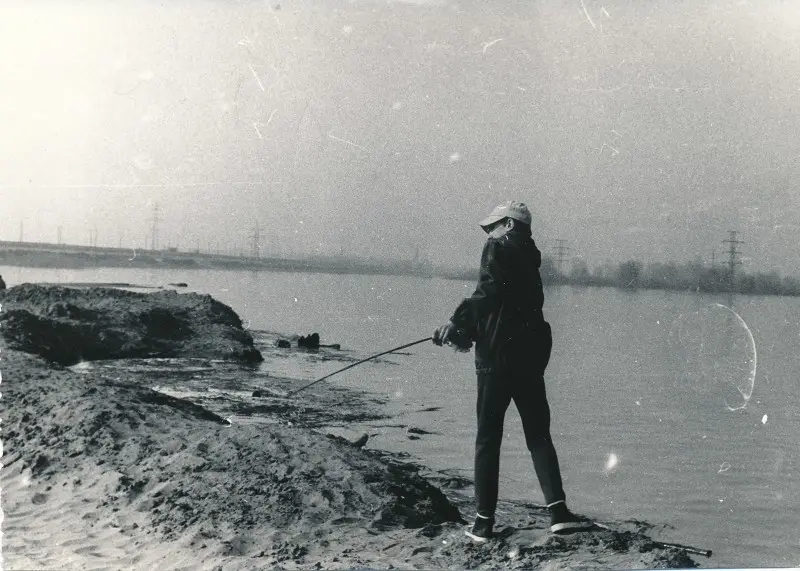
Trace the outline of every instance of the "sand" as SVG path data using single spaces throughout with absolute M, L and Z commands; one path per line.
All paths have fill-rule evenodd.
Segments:
M 4 455 L 2 471 L 3 569 L 221 569 L 410 568 L 441 569 L 462 568 L 635 569 L 697 566 L 684 550 L 660 546 L 647 535 L 649 526 L 642 522 L 602 522 L 610 528 L 558 537 L 548 533 L 545 509 L 531 504 L 500 501 L 498 537 L 486 545 L 476 545 L 462 534 L 473 512 L 466 482 L 434 474 L 402 458 L 326 434 L 322 416 L 304 415 L 304 411 L 335 411 L 344 400 L 358 414 L 373 414 L 353 403 L 357 396 L 323 388 L 288 400 L 268 393 L 252 398 L 251 422 L 231 422 L 204 406 L 151 389 L 136 376 L 109 368 L 79 371 L 6 347 L 2 353 L 2 406 Z
M 2 335 L 8 347 L 37 354 L 60 364 L 69 365 L 85 360 L 112 359 L 131 357 L 198 357 L 227 359 L 253 363 L 263 360 L 261 355 L 253 346 L 253 338 L 243 329 L 241 319 L 230 307 L 206 295 L 192 293 L 182 294 L 169 290 L 148 294 L 106 287 L 72 288 L 31 284 L 23 284 L 0 292 Z

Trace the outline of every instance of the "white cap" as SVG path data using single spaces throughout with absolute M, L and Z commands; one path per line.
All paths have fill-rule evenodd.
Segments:
M 485 228 L 505 218 L 511 218 L 530 226 L 532 218 L 530 211 L 524 203 L 516 201 L 510 200 L 499 205 L 493 210 L 489 216 L 480 221 L 479 225 Z

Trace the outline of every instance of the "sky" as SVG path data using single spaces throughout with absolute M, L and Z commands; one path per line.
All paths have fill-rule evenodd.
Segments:
M 800 3 L 774 0 L 556 0 L 550 1 L 482 0 L 149 1 L 5 0 L 0 7 L 0 52 L 13 55 L 0 60 L 0 201 L 4 215 L 0 240 L 57 241 L 86 245 L 96 231 L 98 245 L 142 248 L 151 237 L 154 212 L 158 211 L 158 246 L 249 250 L 257 224 L 262 254 L 349 254 L 408 260 L 418 250 L 438 265 L 477 266 L 484 235 L 476 223 L 498 203 L 515 198 L 532 209 L 534 237 L 545 254 L 554 254 L 557 239 L 566 240 L 570 258 L 597 265 L 635 259 L 645 262 L 721 258 L 729 230 L 738 230 L 745 270 L 800 275 L 800 210 L 796 208 L 800 122 Z

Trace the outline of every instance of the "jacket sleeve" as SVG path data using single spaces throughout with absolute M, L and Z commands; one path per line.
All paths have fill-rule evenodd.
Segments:
M 488 239 L 482 253 L 479 277 L 476 289 L 470 297 L 465 299 L 459 304 L 450 320 L 460 329 L 465 330 L 471 340 L 476 341 L 480 338 L 481 323 L 485 323 L 488 316 L 500 307 L 505 287 L 506 273 L 502 263 L 502 248 L 498 240 Z

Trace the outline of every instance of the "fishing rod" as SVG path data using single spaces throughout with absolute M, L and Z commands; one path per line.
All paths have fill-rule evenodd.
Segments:
M 394 348 L 371 356 L 351 364 L 312 382 L 300 388 L 290 392 L 285 396 L 289 397 L 295 395 L 301 391 L 314 385 L 339 373 L 376 358 L 380 356 L 395 352 L 399 350 L 413 346 L 434 339 L 431 337 L 427 337 L 422 339 L 409 343 Z

